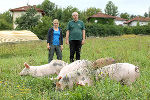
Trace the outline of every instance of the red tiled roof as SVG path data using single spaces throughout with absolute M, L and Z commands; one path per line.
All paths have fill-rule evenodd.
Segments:
M 37 12 L 45 13 L 44 12 L 44 11 L 38 8 L 36 8 L 36 5 L 31 6 L 29 5 L 27 6 L 25 6 L 13 9 L 10 9 L 10 11 L 15 12 L 20 12 L 25 11 L 31 8 L 32 7 L 34 7 Z
M 126 24 L 127 24 L 133 21 L 144 21 L 145 22 L 150 21 L 150 18 L 146 17 L 147 18 L 143 17 L 136 17 L 132 19 L 125 22 L 123 23 Z
M 122 21 L 126 21 L 128 20 L 123 18 L 117 17 L 116 16 L 115 20 Z
M 93 15 L 88 18 L 88 20 L 91 18 L 110 18 L 115 19 L 115 16 L 113 16 L 101 13 L 101 12 L 98 13 Z

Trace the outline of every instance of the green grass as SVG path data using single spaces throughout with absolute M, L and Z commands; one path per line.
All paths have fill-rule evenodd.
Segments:
M 118 62 L 125 62 L 130 63 L 136 65 L 140 67 L 140 72 L 141 76 L 137 81 L 133 83 L 131 87 L 125 86 L 121 86 L 118 82 L 108 79 L 103 80 L 94 82 L 93 86 L 87 87 L 75 86 L 72 90 L 56 91 L 54 82 L 50 80 L 50 77 L 38 78 L 34 78 L 30 76 L 19 76 L 18 74 L 24 67 L 24 62 L 26 62 L 30 65 L 42 65 L 48 63 L 48 52 L 46 46 L 47 46 L 46 41 L 35 41 L 16 43 L 6 43 L 0 44 L 0 100 L 121 100 L 121 99 L 125 100 L 129 99 L 136 100 L 150 100 L 150 36 L 123 35 L 125 36 L 110 37 L 100 38 L 86 38 L 86 44 L 82 46 L 81 59 L 87 59 L 93 61 L 99 58 L 104 57 L 110 57 L 114 58 Z M 63 58 L 64 62 L 69 62 L 69 46 L 64 43 Z M 54 58 L 56 60 L 56 54 Z

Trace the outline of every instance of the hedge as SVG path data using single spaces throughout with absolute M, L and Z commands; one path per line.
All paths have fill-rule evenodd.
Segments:
M 85 23 L 86 31 L 86 35 L 87 37 L 92 36 L 99 37 L 114 36 L 126 34 L 142 34 L 149 35 L 150 33 L 150 25 L 140 26 L 125 26 L 109 25 L 98 24 L 94 23 L 95 24 L 91 23 Z M 39 32 L 43 34 L 34 33 L 38 35 L 36 36 L 40 36 L 41 39 L 45 39 L 47 38 L 42 36 L 46 36 L 48 29 L 48 27 L 43 25 L 47 25 L 48 24 L 42 24 L 42 26 L 38 27 L 39 26 L 35 26 L 38 28 L 36 28 L 36 32 Z M 65 37 L 66 33 L 66 31 L 67 23 L 60 22 L 60 27 L 62 28 L 63 32 L 63 37 Z M 43 27 L 47 28 L 45 30 L 47 31 L 43 31 L 43 33 L 41 28 Z
M 96 24 L 88 23 L 84 26 L 86 26 L 86 35 L 89 36 L 107 36 L 122 35 L 123 33 L 123 27 L 121 26 L 112 25 L 108 25 Z

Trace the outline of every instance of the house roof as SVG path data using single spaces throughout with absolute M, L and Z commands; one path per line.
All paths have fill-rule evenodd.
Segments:
M 108 15 L 100 12 L 98 12 L 98 13 L 93 15 L 88 18 L 88 20 L 92 18 L 108 18 L 115 19 L 115 16 Z
M 117 17 L 116 16 L 115 20 L 122 21 L 126 21 L 128 20 L 123 18 Z
M 29 5 L 27 6 L 20 7 L 18 8 L 10 9 L 10 11 L 15 12 L 21 12 L 26 11 L 32 7 L 34 7 L 37 12 L 42 12 L 40 13 L 44 14 L 44 11 L 36 7 L 36 5 L 31 6 Z
M 146 22 L 150 21 L 150 18 L 146 17 L 147 18 L 143 17 L 136 17 L 132 19 L 125 22 L 124 23 L 124 24 L 128 24 L 134 21 L 142 21 Z

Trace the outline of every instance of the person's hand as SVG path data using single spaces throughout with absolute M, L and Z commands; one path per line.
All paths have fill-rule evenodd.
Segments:
M 47 47 L 48 51 L 50 48 L 50 46 L 48 44 Z
M 69 40 L 66 40 L 66 44 L 68 45 L 69 44 Z
M 85 40 L 83 39 L 81 44 L 83 44 L 81 45 L 85 44 Z
M 61 52 L 63 49 L 63 45 L 61 45 Z

